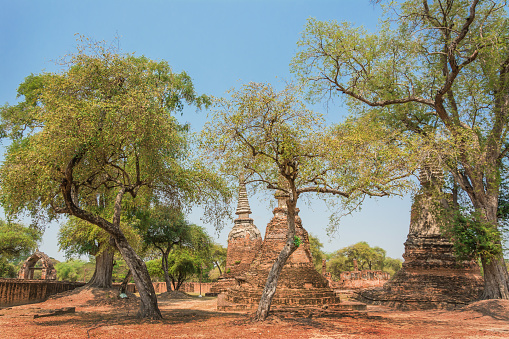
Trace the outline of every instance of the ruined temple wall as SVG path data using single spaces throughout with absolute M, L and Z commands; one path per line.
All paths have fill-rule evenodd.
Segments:
M 361 289 L 375 287 L 380 287 L 390 280 L 390 274 L 386 272 L 380 271 L 362 270 L 364 271 L 360 271 L 342 272 L 340 275 L 340 281 L 333 281 L 330 272 L 325 272 L 324 277 L 329 281 L 329 287 L 333 289 L 343 289 L 347 290 L 354 289 Z
M 20 305 L 45 301 L 49 296 L 69 290 L 71 290 L 84 285 L 86 283 L 74 282 L 39 280 L 12 279 L 0 279 L 0 307 Z
M 200 282 L 184 282 L 180 287 L 179 291 L 187 293 L 200 293 Z M 167 291 L 165 282 L 153 282 L 154 289 L 156 293 L 163 293 Z M 201 283 L 201 294 L 209 293 L 213 284 L 214 283 Z M 134 283 L 128 283 L 127 286 L 126 291 L 133 293 L 138 292 Z M 120 287 L 120 283 L 114 283 L 113 286 L 116 287 Z M 171 288 L 173 289 L 173 285 Z
M 356 271 L 342 272 L 340 275 L 340 279 L 343 280 L 389 280 L 390 278 L 390 274 L 386 272 L 380 271 L 367 270 L 364 270 L 360 271 Z

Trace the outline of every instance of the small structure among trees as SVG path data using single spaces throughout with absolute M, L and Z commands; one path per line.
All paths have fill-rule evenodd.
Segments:
M 40 261 L 42 265 L 41 272 L 41 280 L 56 280 L 57 276 L 57 272 L 52 263 L 50 258 L 44 252 L 37 251 L 29 257 L 27 259 L 24 263 L 19 272 L 18 277 L 20 279 L 32 280 L 34 276 L 34 271 L 39 268 L 35 267 L 36 263 Z

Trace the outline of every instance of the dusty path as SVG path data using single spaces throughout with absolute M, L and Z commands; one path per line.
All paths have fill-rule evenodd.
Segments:
M 140 320 L 135 317 L 137 302 L 134 297 L 127 300 L 117 300 L 115 291 L 106 292 L 101 290 L 85 288 L 73 293 L 41 303 L 14 307 L 7 309 L 0 309 L 0 338 L 145 338 L 324 338 L 509 338 L 509 301 L 480 302 L 463 311 L 422 311 L 402 312 L 383 307 L 368 306 L 368 316 L 332 318 L 282 318 L 273 316 L 263 323 L 252 323 L 248 314 L 216 312 L 215 308 L 216 298 L 193 298 L 176 299 L 166 296 L 160 297 L 160 308 L 165 320 L 159 321 Z M 75 313 L 33 319 L 35 314 L 42 314 L 64 307 L 76 307 Z

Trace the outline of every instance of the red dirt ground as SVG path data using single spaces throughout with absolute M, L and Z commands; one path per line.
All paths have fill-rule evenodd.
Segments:
M 273 316 L 263 323 L 252 322 L 248 313 L 225 313 L 216 311 L 216 299 L 191 297 L 164 294 L 159 297 L 159 303 L 164 319 L 160 321 L 142 320 L 135 318 L 139 303 L 133 295 L 128 299 L 120 300 L 116 298 L 117 291 L 81 288 L 74 291 L 65 293 L 42 303 L 0 309 L 0 338 L 166 338 L 314 338 L 318 339 L 335 338 L 509 338 L 509 301 L 492 300 L 475 303 L 460 311 L 399 311 L 379 306 L 369 306 L 367 315 L 346 316 L 334 318 L 312 318 Z M 76 307 L 75 313 L 47 317 L 33 318 L 36 314 L 40 315 L 65 307 Z

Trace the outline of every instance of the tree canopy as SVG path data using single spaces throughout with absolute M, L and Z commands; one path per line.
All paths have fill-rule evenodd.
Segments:
M 421 168 L 430 162 L 452 175 L 457 186 L 467 195 L 474 214 L 471 220 L 488 227 L 494 232 L 499 232 L 497 214 L 502 164 L 509 152 L 508 132 L 509 96 L 509 23 L 506 11 L 507 1 L 451 0 L 428 1 L 409 0 L 389 4 L 378 32 L 372 33 L 345 22 L 309 20 L 298 44 L 299 50 L 292 64 L 293 71 L 308 86 L 310 97 L 341 96 L 358 115 L 369 116 L 375 121 L 384 121 L 395 129 L 404 131 L 422 139 L 422 145 L 417 151 L 421 154 Z M 494 252 L 481 254 L 485 277 L 484 298 L 509 298 L 509 279 L 500 250 L 500 241 L 492 237 Z M 443 203 L 450 209 L 456 208 L 443 199 Z
M 295 238 L 295 211 L 298 198 L 305 193 L 319 193 L 324 199 L 327 195 L 341 197 L 342 207 L 339 211 L 348 213 L 358 207 L 366 195 L 382 197 L 402 193 L 412 185 L 408 177 L 414 170 L 404 138 L 398 138 L 382 125 L 353 119 L 344 124 L 328 127 L 321 116 L 308 110 L 301 99 L 299 89 L 290 85 L 279 92 L 268 84 L 250 83 L 231 93 L 230 99 L 219 99 L 218 107 L 211 122 L 207 124 L 202 135 L 202 146 L 213 163 L 217 163 L 223 174 L 238 177 L 245 175 L 245 182 L 278 191 L 278 195 L 284 198 L 287 210 L 288 231 L 286 243 L 269 273 L 256 316 L 258 320 L 264 320 L 268 313 L 271 301 L 276 289 L 279 274 L 287 259 L 299 245 Z

